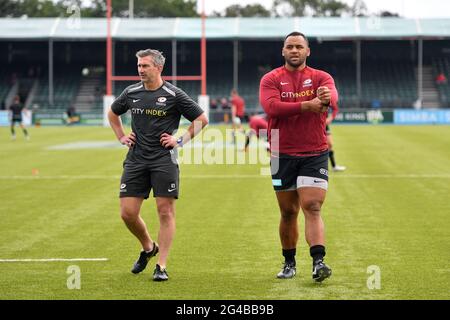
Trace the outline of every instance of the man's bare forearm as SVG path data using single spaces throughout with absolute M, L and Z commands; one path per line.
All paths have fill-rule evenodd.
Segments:
M 194 120 L 188 128 L 186 133 L 183 136 L 183 144 L 187 143 L 195 137 L 208 123 L 208 119 L 204 113 Z
M 120 141 L 120 140 L 125 134 L 122 123 L 120 118 L 121 117 L 117 115 L 110 109 L 108 112 L 108 119 L 112 129 L 114 132 L 118 140 Z

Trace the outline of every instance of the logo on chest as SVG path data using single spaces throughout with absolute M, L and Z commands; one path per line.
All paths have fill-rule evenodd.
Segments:
M 305 90 L 298 92 L 282 92 L 281 95 L 282 98 L 296 98 L 307 97 L 311 97 L 315 94 L 315 90 L 313 89 L 309 89 L 311 90 Z
M 312 82 L 312 80 L 310 79 L 308 79 L 303 82 L 303 87 L 309 87 L 313 85 Z
M 155 104 L 158 106 L 166 106 L 166 104 L 167 98 L 165 97 L 159 97 L 158 99 L 157 97 L 157 102 Z
M 145 115 L 150 116 L 163 117 L 167 116 L 167 111 L 149 108 L 150 109 L 142 108 L 131 108 L 131 113 L 134 115 Z

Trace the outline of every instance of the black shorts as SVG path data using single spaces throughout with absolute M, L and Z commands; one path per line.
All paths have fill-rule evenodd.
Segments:
M 328 186 L 328 151 L 327 151 L 319 155 L 299 157 L 284 155 L 280 155 L 280 158 L 271 158 L 272 179 L 272 183 L 275 191 L 289 191 L 304 187 L 317 187 L 327 190 Z
M 173 197 L 178 199 L 179 191 L 179 164 L 173 163 L 170 159 L 164 162 L 160 162 L 153 164 L 142 164 L 125 162 L 123 168 L 124 168 L 121 180 L 119 197 L 140 197 L 147 199 L 149 196 L 151 189 L 153 189 L 153 197 Z
M 12 122 L 11 124 L 17 123 L 21 124 L 22 122 L 22 118 L 20 117 L 14 117 L 12 118 Z
M 326 131 L 325 129 L 326 135 L 331 135 L 331 130 L 329 125 L 326 125 Z

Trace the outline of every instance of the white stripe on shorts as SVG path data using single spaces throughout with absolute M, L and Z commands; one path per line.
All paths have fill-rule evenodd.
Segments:
M 298 176 L 297 179 L 297 188 L 308 187 L 314 187 L 321 188 L 325 190 L 329 189 L 328 188 L 328 181 L 324 179 L 320 178 L 304 176 Z

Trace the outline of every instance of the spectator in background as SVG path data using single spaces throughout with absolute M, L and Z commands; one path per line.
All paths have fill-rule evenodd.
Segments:
M 212 100 L 211 98 L 210 105 L 210 109 L 212 110 L 216 110 L 218 108 L 218 104 L 217 99 L 213 98 Z
M 224 119 L 224 123 L 228 124 L 230 120 L 231 115 L 229 114 L 230 106 L 227 98 L 224 97 L 220 99 L 220 107 L 224 112 L 224 116 L 223 114 Z
M 437 75 L 436 80 L 435 80 L 437 85 L 442 85 L 446 83 L 447 83 L 447 79 L 445 75 L 442 72 Z
M 220 105 L 223 110 L 226 110 L 230 109 L 230 106 L 228 101 L 227 98 L 223 97 L 222 99 L 221 97 L 220 104 Z

